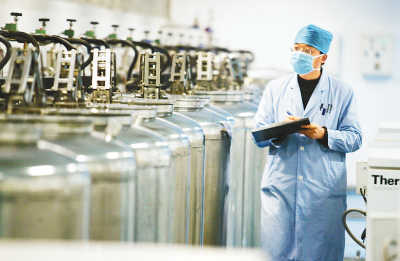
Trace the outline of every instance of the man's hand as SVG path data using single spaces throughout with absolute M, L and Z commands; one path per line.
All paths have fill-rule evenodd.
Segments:
M 292 121 L 300 120 L 301 118 L 300 117 L 292 116 L 288 116 L 285 121 L 289 122 Z
M 311 125 L 306 125 L 302 126 L 303 130 L 300 130 L 299 133 L 303 134 L 312 139 L 321 139 L 323 138 L 325 133 L 325 129 L 322 127 L 316 124 L 309 124 Z
M 304 129 L 302 130 L 300 130 L 299 133 L 303 134 L 312 139 L 321 139 L 323 138 L 325 133 L 325 129 L 322 127 L 316 124 L 312 124 L 308 125 L 300 126 Z M 294 121 L 302 119 L 301 118 L 294 116 L 288 116 L 286 120 L 287 122 Z

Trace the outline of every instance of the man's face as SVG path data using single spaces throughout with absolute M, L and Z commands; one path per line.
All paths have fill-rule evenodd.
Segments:
M 313 47 L 306 44 L 298 43 L 296 43 L 293 47 L 293 51 L 300 51 L 310 55 L 315 56 L 321 55 L 321 52 L 317 49 Z M 313 68 L 320 68 L 327 58 L 327 55 L 325 54 L 313 60 Z

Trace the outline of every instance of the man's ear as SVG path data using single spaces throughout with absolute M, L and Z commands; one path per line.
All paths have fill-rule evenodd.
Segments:
M 329 55 L 325 54 L 321 57 L 321 61 L 325 63 L 328 57 L 328 56 Z

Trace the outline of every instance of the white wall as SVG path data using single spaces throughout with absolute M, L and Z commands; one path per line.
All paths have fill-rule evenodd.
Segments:
M 326 28 L 334 32 L 336 39 L 335 46 L 342 46 L 341 50 L 332 51 L 329 59 L 336 62 L 331 65 L 344 81 L 350 83 L 355 90 L 358 100 L 359 113 L 365 136 L 363 148 L 358 152 L 349 156 L 349 184 L 355 184 L 354 165 L 355 159 L 366 159 L 368 144 L 375 135 L 377 124 L 382 121 L 400 120 L 400 70 L 396 69 L 400 66 L 400 50 L 399 46 L 400 34 L 400 1 L 394 0 L 338 0 L 324 1 L 302 0 L 293 1 L 289 0 L 201 0 L 172 0 L 172 9 L 171 16 L 177 23 L 192 24 L 194 16 L 198 16 L 202 26 L 206 26 L 211 21 L 218 39 L 219 44 L 226 44 L 233 48 L 247 48 L 256 52 L 256 60 L 255 67 L 274 67 L 290 69 L 289 60 L 289 50 L 298 29 L 306 24 L 313 23 Z M 393 77 L 388 80 L 364 80 L 360 72 L 360 36 L 364 33 L 393 33 L 395 39 L 394 68 Z

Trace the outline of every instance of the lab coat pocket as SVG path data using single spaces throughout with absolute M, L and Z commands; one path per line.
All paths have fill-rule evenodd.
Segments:
M 330 175 L 332 192 L 330 197 L 344 196 L 346 195 L 347 183 L 346 166 L 344 162 L 334 161 L 330 161 L 331 167 Z
M 339 196 L 346 195 L 347 179 L 346 161 L 345 157 L 345 153 L 329 150 L 328 156 L 329 156 L 330 167 L 332 180 L 332 183 L 334 190 L 333 196 Z
M 346 191 L 346 184 L 347 180 L 346 175 L 346 168 L 344 160 L 344 156 L 341 155 L 341 153 L 331 150 L 320 144 L 321 153 L 322 153 L 321 169 L 324 169 L 322 178 L 324 186 L 330 191 L 330 196 L 340 196 L 345 195 Z

